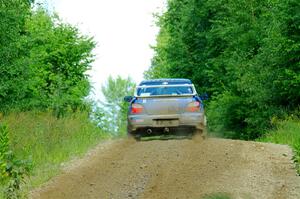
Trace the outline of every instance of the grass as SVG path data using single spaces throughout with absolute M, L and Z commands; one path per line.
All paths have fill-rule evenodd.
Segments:
M 300 120 L 298 119 L 290 119 L 283 121 L 279 121 L 277 125 L 277 129 L 273 130 L 268 133 L 262 138 L 258 139 L 258 141 L 269 142 L 281 144 L 286 144 L 292 147 L 294 151 L 294 156 L 293 158 L 296 164 L 296 168 L 298 172 L 299 176 L 300 174 Z
M 88 114 L 80 112 L 72 114 L 66 117 L 58 119 L 50 112 L 26 112 L 22 113 L 13 113 L 4 117 L 0 121 L 8 125 L 10 134 L 10 143 L 14 152 L 19 159 L 23 159 L 30 160 L 33 165 L 32 176 L 27 180 L 27 184 L 23 191 L 26 192 L 31 189 L 40 185 L 59 173 L 62 163 L 67 161 L 74 157 L 82 155 L 89 149 L 94 146 L 102 140 L 110 136 L 104 132 L 89 120 Z M 0 199 L 2 192 L 0 186 Z
M 230 199 L 232 198 L 228 195 L 230 194 L 222 193 L 213 193 L 215 194 L 210 194 L 203 197 L 202 199 Z

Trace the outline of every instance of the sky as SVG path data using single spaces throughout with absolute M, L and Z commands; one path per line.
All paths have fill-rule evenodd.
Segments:
M 77 0 L 41 0 L 50 10 L 54 10 L 60 16 L 63 21 L 77 26 L 83 34 L 92 35 L 97 43 L 94 53 L 96 56 L 96 60 L 92 65 L 92 69 L 89 74 L 91 75 L 91 80 L 94 90 L 92 94 L 93 98 L 101 99 L 101 85 L 105 84 L 107 78 L 111 75 L 115 78 L 118 74 L 124 78 L 129 76 L 137 83 L 143 79 L 143 72 L 149 68 L 154 53 L 150 46 L 155 44 L 156 36 L 159 30 L 155 23 L 155 19 L 153 13 L 162 12 L 166 5 L 166 0 Z

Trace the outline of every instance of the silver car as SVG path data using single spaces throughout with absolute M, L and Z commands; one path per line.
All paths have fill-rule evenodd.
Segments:
M 128 124 L 127 128 L 129 136 L 133 136 L 139 140 L 141 136 L 148 135 L 164 134 L 180 132 L 186 131 L 200 134 L 204 137 L 205 136 L 204 131 L 206 123 L 203 101 L 203 97 L 199 97 L 194 86 L 190 80 L 186 79 L 155 79 L 151 80 L 146 80 L 141 82 L 137 87 L 134 96 L 127 96 L 123 99 L 130 103 L 128 114 Z

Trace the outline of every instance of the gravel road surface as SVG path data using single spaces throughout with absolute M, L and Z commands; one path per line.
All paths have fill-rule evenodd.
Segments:
M 74 199 L 78 198 L 89 199 L 200 199 L 212 194 L 225 193 L 233 199 L 300 199 L 300 177 L 296 175 L 292 160 L 292 151 L 288 146 L 253 142 L 210 138 L 203 141 L 201 138 L 188 139 L 156 140 L 136 142 L 130 139 L 111 141 L 101 144 L 82 159 L 75 161 L 65 168 L 60 176 L 56 177 L 42 187 L 32 192 L 29 198 L 44 199 Z

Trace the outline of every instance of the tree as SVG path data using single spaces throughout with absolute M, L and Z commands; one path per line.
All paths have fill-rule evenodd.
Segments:
M 103 126 L 101 127 L 107 128 L 106 130 L 114 134 L 123 135 L 126 131 L 126 123 L 127 119 L 128 103 L 123 100 L 124 96 L 132 96 L 136 85 L 130 77 L 124 79 L 119 76 L 115 78 L 110 76 L 107 81 L 107 82 L 102 88 L 102 92 L 104 97 L 104 101 L 103 101 L 98 109 L 98 113 L 97 114 L 101 116 L 98 120 L 99 124 Z
M 1 103 L 0 110 L 7 109 L 10 105 L 19 103 L 17 102 L 26 96 L 26 91 L 31 82 L 27 80 L 30 79 L 31 73 L 30 69 L 27 64 L 24 64 L 25 60 L 23 58 L 27 53 L 23 47 L 19 45 L 19 42 L 25 33 L 25 23 L 27 18 L 30 14 L 30 3 L 26 0 L 0 0 L 0 105 Z
M 59 117 L 68 109 L 75 110 L 85 105 L 84 99 L 89 93 L 90 89 L 90 85 L 87 72 L 90 68 L 94 58 L 92 51 L 96 45 L 92 37 L 83 36 L 76 27 L 70 25 L 62 22 L 57 15 L 51 15 L 41 8 L 37 8 L 35 11 L 31 10 L 29 1 L 14 0 L 10 1 L 1 1 L 0 14 L 1 41 L 0 52 L 0 105 L 1 103 L 0 111 L 8 111 L 14 109 L 22 110 L 39 109 L 53 109 Z
M 198 91 L 210 93 L 211 99 L 208 108 L 208 122 L 212 128 L 222 126 L 223 130 L 236 131 L 234 137 L 248 139 L 253 139 L 259 137 L 268 129 L 272 127 L 270 122 L 272 117 L 281 117 L 294 111 L 299 107 L 300 83 L 299 79 L 300 61 L 300 33 L 299 29 L 300 17 L 299 13 L 300 7 L 300 2 L 296 0 L 281 1 L 239 0 L 222 0 L 218 1 L 210 0 L 194 0 L 190 1 L 174 0 L 169 0 L 166 12 L 159 16 L 157 25 L 161 28 L 157 40 L 157 44 L 154 48 L 155 52 L 150 69 L 144 73 L 146 78 L 176 77 L 190 78 L 195 84 Z
M 40 9 L 31 15 L 31 17 L 27 24 L 28 37 L 25 39 L 29 42 L 27 44 L 30 50 L 30 65 L 35 74 L 34 79 L 34 85 L 31 89 L 32 96 L 35 101 L 33 105 L 39 107 L 50 107 L 62 113 L 67 106 L 74 110 L 84 104 L 84 97 L 88 95 L 90 90 L 90 84 L 86 72 L 91 68 L 91 64 L 93 61 L 93 56 L 92 51 L 95 47 L 95 43 L 92 38 L 81 35 L 76 27 L 61 22 L 57 16 L 49 16 L 44 10 Z

